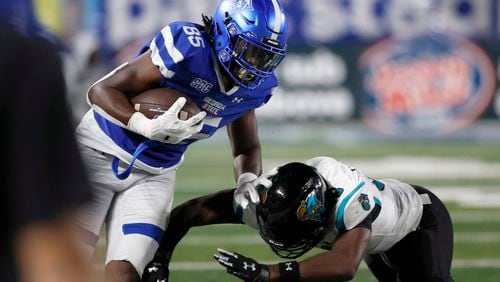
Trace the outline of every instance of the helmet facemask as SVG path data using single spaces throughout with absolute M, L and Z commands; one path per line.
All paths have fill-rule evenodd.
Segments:
M 314 228 L 301 228 L 304 226 L 292 226 L 296 224 L 282 218 L 278 221 L 271 220 L 268 218 L 265 219 L 262 215 L 258 215 L 257 220 L 258 218 L 259 229 L 261 237 L 266 241 L 273 251 L 275 253 L 282 258 L 289 259 L 294 259 L 303 255 L 319 243 L 323 237 L 325 232 L 325 228 L 321 226 Z
M 246 34 L 239 34 L 232 40 L 231 53 L 232 60 L 227 60 L 227 68 L 229 71 L 229 75 L 241 85 L 248 88 L 255 88 L 261 83 L 263 79 L 271 75 L 285 56 L 285 50 L 273 47 L 256 41 Z

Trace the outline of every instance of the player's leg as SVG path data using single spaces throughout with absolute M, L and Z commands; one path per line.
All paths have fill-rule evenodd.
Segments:
M 133 185 L 128 189 L 119 193 L 115 198 L 112 209 L 109 215 L 107 228 L 108 248 L 106 262 L 106 275 L 107 281 L 139 281 L 146 265 L 153 257 L 165 230 L 165 225 L 172 206 L 173 197 L 175 186 L 175 170 L 161 175 L 151 175 L 135 171 L 127 180 Z
M 447 210 L 443 203 L 433 194 L 429 191 L 421 187 L 414 187 L 421 194 L 428 194 L 432 204 L 424 205 L 422 219 L 418 230 L 410 233 L 403 240 L 399 242 L 386 253 L 389 259 L 397 266 L 400 281 L 404 282 L 409 281 L 428 282 L 441 281 L 448 282 L 453 281 L 450 273 L 453 248 L 453 232 L 451 219 Z
M 365 255 L 364 260 L 372 274 L 376 277 L 377 281 L 384 282 L 397 282 L 397 272 L 391 267 L 387 261 L 383 256 L 383 254 L 377 254 L 373 255 Z
M 84 250 L 87 254 L 89 259 L 91 259 L 103 225 L 107 214 L 112 202 L 115 192 L 113 189 L 116 185 L 109 182 L 111 175 L 110 168 L 110 159 L 105 155 L 88 147 L 82 146 L 80 150 L 81 155 L 86 167 L 87 172 L 92 188 L 92 200 L 79 211 L 79 225 L 81 229 L 83 245 Z

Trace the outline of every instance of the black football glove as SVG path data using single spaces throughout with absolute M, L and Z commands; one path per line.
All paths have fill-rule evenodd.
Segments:
M 214 258 L 223 266 L 227 269 L 227 272 L 245 281 L 254 282 L 269 282 L 269 269 L 267 265 L 261 264 L 254 260 L 255 259 L 248 258 L 237 253 L 228 251 L 218 248 L 218 253 L 214 254 Z
M 146 265 L 142 278 L 141 282 L 168 282 L 169 272 L 168 263 L 165 262 L 161 260 L 158 260 L 155 258 Z

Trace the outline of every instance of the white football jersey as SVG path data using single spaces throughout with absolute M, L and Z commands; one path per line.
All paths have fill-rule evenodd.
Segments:
M 392 179 L 375 180 L 368 177 L 358 170 L 329 157 L 316 157 L 305 162 L 305 164 L 315 167 L 328 183 L 341 192 L 336 205 L 334 219 L 324 238 L 317 246 L 330 250 L 338 235 L 352 229 L 364 220 L 377 205 L 382 209 L 372 224 L 372 234 L 368 249 L 369 255 L 387 250 L 412 231 L 416 230 L 422 215 L 422 201 L 420 195 L 408 184 Z M 241 215 L 244 223 L 258 230 L 254 204 L 250 204 L 243 210 Z

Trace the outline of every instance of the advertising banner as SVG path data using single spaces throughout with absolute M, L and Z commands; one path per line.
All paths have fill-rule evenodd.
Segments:
M 500 42 L 499 5 L 496 0 L 452 0 L 430 1 L 386 0 L 283 0 L 288 15 L 290 32 L 288 54 L 278 70 L 281 86 L 269 103 L 258 112 L 261 117 L 271 121 L 344 121 L 359 118 L 376 130 L 390 134 L 410 133 L 441 134 L 458 130 L 479 119 L 500 118 L 500 95 L 498 89 L 497 63 L 500 57 L 500 52 L 497 47 Z M 126 47 L 142 44 L 166 24 L 175 20 L 183 20 L 200 22 L 202 13 L 212 15 L 219 0 L 154 0 L 148 1 L 126 0 L 110 0 L 102 7 L 103 19 L 100 33 L 102 44 L 107 53 L 115 56 L 123 50 L 136 49 Z M 251 5 L 252 0 L 240 0 Z

